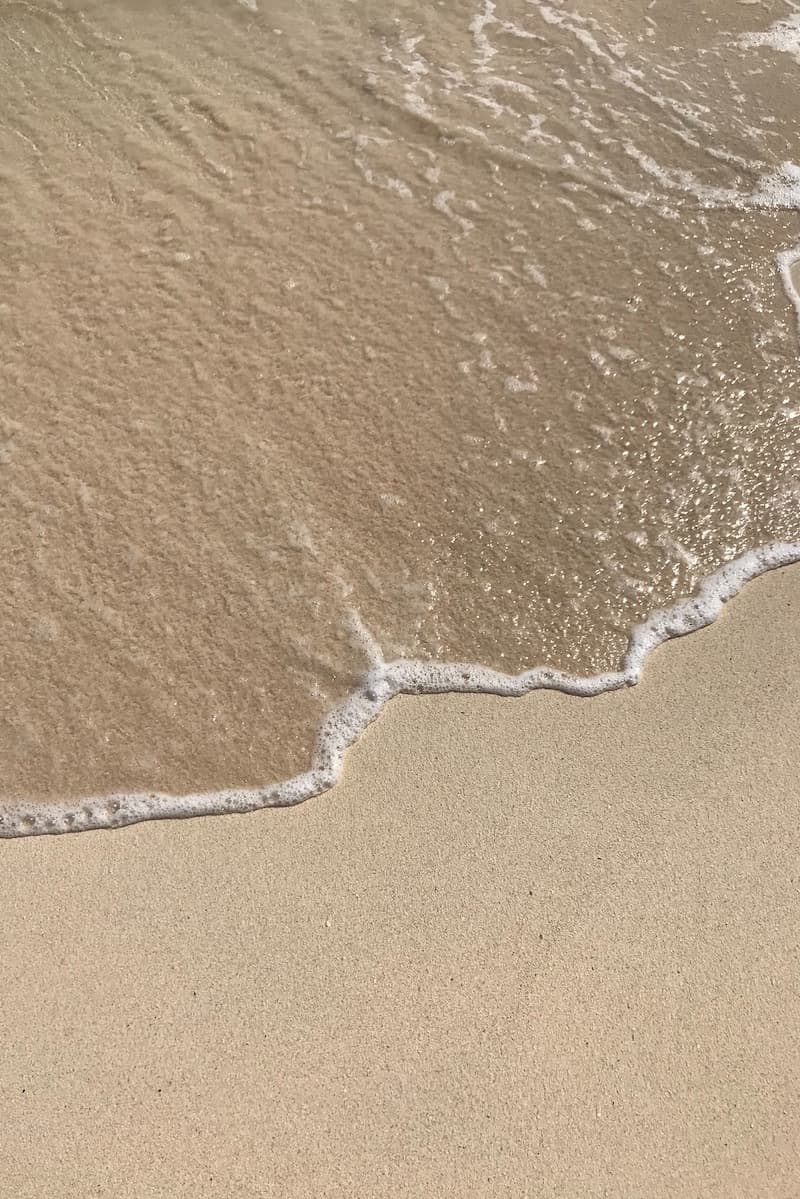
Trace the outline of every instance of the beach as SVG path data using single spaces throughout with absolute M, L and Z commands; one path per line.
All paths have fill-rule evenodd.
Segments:
M 800 711 L 800 132 L 797 104 L 800 24 L 796 0 L 707 0 L 464 0 L 367 4 L 357 0 L 10 0 L 0 6 L 0 1078 L 0 1199 L 394 1199 L 794 1199 L 800 1192 L 800 848 L 797 746 Z
M 520 699 L 455 695 L 395 698 L 347 756 L 343 777 L 332 791 L 293 810 L 147 823 L 126 830 L 3 842 L 0 1111 L 4 1134 L 0 1192 L 24 1199 L 114 1197 L 421 1196 L 793 1197 L 797 1192 L 800 1103 L 797 726 L 800 715 L 800 567 L 788 567 L 750 582 L 714 625 L 655 650 L 637 687 L 586 699 L 542 691 Z

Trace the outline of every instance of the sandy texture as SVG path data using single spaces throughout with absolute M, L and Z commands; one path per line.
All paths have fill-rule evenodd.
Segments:
M 800 1041 L 797 728 L 800 709 L 800 569 L 788 568 L 752 583 L 714 627 L 657 651 L 639 688 L 586 701 L 540 692 L 520 701 L 468 696 L 396 700 L 350 755 L 344 779 L 331 794 L 295 810 L 3 844 L 1 873 L 0 1082 L 0 1193 L 25 1199 L 81 1197 L 442 1196 L 795 1197 L 800 1186 Z

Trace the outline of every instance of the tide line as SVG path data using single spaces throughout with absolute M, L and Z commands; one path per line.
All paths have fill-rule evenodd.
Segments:
M 66 803 L 0 803 L 0 839 L 117 828 L 143 821 L 253 812 L 260 809 L 293 806 L 332 788 L 340 775 L 346 751 L 396 694 L 479 693 L 517 697 L 539 689 L 558 690 L 571 695 L 589 697 L 638 683 L 648 656 L 662 643 L 706 627 L 715 621 L 725 605 L 750 581 L 767 571 L 800 562 L 800 542 L 775 542 L 747 552 L 704 578 L 692 595 L 656 612 L 632 629 L 621 670 L 580 677 L 542 666 L 512 676 L 483 666 L 466 663 L 434 663 L 404 658 L 386 663 L 356 614 L 353 628 L 369 646 L 373 666 L 350 695 L 327 715 L 318 731 L 310 770 L 267 788 L 235 789 L 178 796 L 153 792 L 116 794 Z

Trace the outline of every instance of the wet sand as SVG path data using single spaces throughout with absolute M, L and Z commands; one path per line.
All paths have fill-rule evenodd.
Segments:
M 631 625 L 726 561 L 766 541 L 800 539 L 796 397 L 800 389 L 796 315 L 781 283 L 775 256 L 798 243 L 796 60 L 743 38 L 770 25 L 761 6 L 714 4 L 701 23 L 665 4 L 552 5 L 511 0 L 377 6 L 322 0 L 251 6 L 217 0 L 174 6 L 111 0 L 5 4 L 0 13 L 1 331 L 3 346 L 0 423 L 3 691 L 0 707 L 1 802 L 266 786 L 307 768 L 317 722 L 351 688 L 367 663 L 347 631 L 354 608 L 388 657 L 467 661 L 514 671 L 541 664 L 584 674 L 615 668 Z
M 800 717 L 800 567 L 790 567 L 752 582 L 714 626 L 655 651 L 637 688 L 585 700 L 541 692 L 519 700 L 456 696 L 395 699 L 348 756 L 345 775 L 332 793 L 292 811 L 141 825 L 118 831 L 1 844 L 0 1118 L 4 1131 L 0 1192 L 24 1199 L 110 1195 L 123 1199 L 370 1195 L 693 1197 L 793 1199 L 800 1185 L 800 1043 L 797 730 Z

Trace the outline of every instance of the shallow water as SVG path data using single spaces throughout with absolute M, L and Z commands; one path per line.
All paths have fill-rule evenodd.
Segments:
M 0 403 L 4 676 L 0 765 L 8 798 L 67 797 L 152 788 L 175 792 L 272 783 L 307 767 L 318 721 L 356 682 L 375 656 L 472 661 L 512 672 L 541 663 L 583 674 L 617 668 L 631 625 L 752 545 L 800 538 L 800 347 L 793 247 L 800 245 L 799 51 L 792 40 L 793 5 L 657 3 L 347 3 L 55 3 L 5 5 L 0 16 L 3 391 Z

